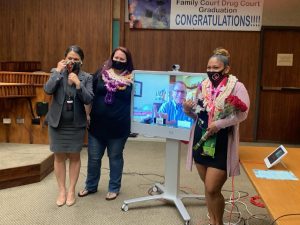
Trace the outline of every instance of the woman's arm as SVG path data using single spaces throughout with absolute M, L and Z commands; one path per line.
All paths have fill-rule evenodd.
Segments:
M 90 114 L 92 106 L 92 104 L 87 104 L 89 105 L 84 105 L 87 119 L 87 126 L 89 129 L 90 121 Z
M 80 82 L 80 87 L 78 90 L 76 87 L 76 91 L 78 96 L 83 103 L 87 105 L 91 103 L 92 100 L 94 95 L 93 92 L 93 77 L 89 74 L 85 74 L 86 78 L 86 82 L 85 82 Z M 85 83 L 85 85 L 83 84 Z
M 237 124 L 241 122 L 247 118 L 248 113 L 250 105 L 250 101 L 248 93 L 245 87 L 242 83 L 238 82 L 235 87 L 232 94 L 233 95 L 237 96 L 240 100 L 246 104 L 247 108 L 248 109 L 244 112 L 237 112 L 235 115 L 227 117 L 223 119 L 218 120 L 214 122 L 216 127 L 219 129 L 232 126 Z
M 51 72 L 52 72 L 48 80 L 44 85 L 44 90 L 46 94 L 51 95 L 56 91 L 59 83 L 63 77 L 63 75 L 59 72 L 54 69 L 52 69 Z
M 44 85 L 44 90 L 46 94 L 51 95 L 57 90 L 58 85 L 60 81 L 63 77 L 63 74 L 62 74 L 66 66 L 65 60 L 63 59 L 57 63 L 57 67 L 52 69 L 51 72 L 50 78 L 48 80 Z

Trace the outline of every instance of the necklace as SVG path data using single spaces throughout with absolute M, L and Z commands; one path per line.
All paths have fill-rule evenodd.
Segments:
M 220 83 L 216 89 L 214 89 L 212 84 L 208 78 L 207 79 L 203 81 L 202 89 L 202 93 L 201 93 L 203 101 L 203 105 L 207 112 L 208 112 L 209 118 L 209 123 L 212 122 L 217 111 L 220 111 L 224 109 L 224 104 L 225 100 L 231 93 L 237 81 L 236 77 L 232 75 L 229 75 L 228 79 L 223 79 Z
M 114 94 L 115 92 L 124 90 L 133 83 L 133 77 L 131 73 L 128 73 L 128 71 L 125 71 L 120 74 L 116 74 L 113 69 L 109 69 L 102 72 L 102 78 L 105 84 L 103 85 L 106 87 L 107 91 L 107 93 L 105 97 L 105 103 L 110 104 L 112 104 L 114 101 Z
M 127 74 L 127 71 L 125 71 L 119 75 L 114 72 L 113 69 L 108 69 L 110 70 L 105 70 L 102 74 L 102 78 L 105 83 L 105 87 L 106 87 L 108 91 L 116 92 L 118 90 L 124 90 L 130 85 L 133 83 L 133 77 L 131 73 Z

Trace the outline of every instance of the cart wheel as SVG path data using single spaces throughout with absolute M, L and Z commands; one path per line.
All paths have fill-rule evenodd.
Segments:
M 152 187 L 152 192 L 158 192 L 158 188 L 155 186 Z
M 121 208 L 123 210 L 121 211 L 127 212 L 128 210 L 128 205 L 127 204 L 123 204 Z

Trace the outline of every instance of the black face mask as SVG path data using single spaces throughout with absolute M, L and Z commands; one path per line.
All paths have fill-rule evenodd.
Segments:
M 215 86 L 216 86 L 222 81 L 225 76 L 223 73 L 225 69 L 222 70 L 218 72 L 207 72 L 207 74 L 210 80 L 213 84 Z
M 126 69 L 127 63 L 128 62 L 122 62 L 114 60 L 112 60 L 112 66 L 114 69 L 121 70 L 122 71 Z
M 72 62 L 74 63 L 70 63 L 67 68 L 69 73 L 73 72 L 74 73 L 78 75 L 79 72 L 81 67 L 81 62 Z
M 72 72 L 76 73 L 77 75 L 79 71 L 81 66 L 81 62 L 75 62 L 73 65 Z

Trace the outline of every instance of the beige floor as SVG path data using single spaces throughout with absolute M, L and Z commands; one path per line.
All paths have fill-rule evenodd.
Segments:
M 40 182 L 33 184 L 0 190 L 0 224 L 7 225 L 17 224 L 24 225 L 39 224 L 43 225 L 62 224 L 85 224 L 130 225 L 134 224 L 159 225 L 175 225 L 184 223 L 175 206 L 171 203 L 161 200 L 152 201 L 130 204 L 127 213 L 120 210 L 124 200 L 148 195 L 149 188 L 156 182 L 164 182 L 164 165 L 165 143 L 163 139 L 143 139 L 139 138 L 129 140 L 124 153 L 125 163 L 121 193 L 115 201 L 105 201 L 105 196 L 107 189 L 109 172 L 108 167 L 108 161 L 106 155 L 103 160 L 102 174 L 98 193 L 82 198 L 77 198 L 76 204 L 71 207 L 64 206 L 59 208 L 55 204 L 57 191 L 56 180 L 53 172 Z M 253 214 L 262 219 L 250 219 L 247 224 L 254 225 L 269 225 L 271 221 L 266 209 L 256 207 L 249 202 L 249 196 L 255 195 L 255 190 L 242 170 L 242 175 L 226 181 L 223 191 L 225 198 L 229 198 L 231 190 L 239 191 L 242 197 L 246 194 L 250 195 L 241 199 L 237 206 L 243 219 L 247 219 Z M 4 166 L 8 160 L 18 165 L 25 162 L 27 158 L 38 160 L 44 154 L 49 154 L 48 145 L 28 145 L 8 144 L 0 143 L 0 168 Z M 180 189 L 182 193 L 188 193 L 203 194 L 203 186 L 195 169 L 191 172 L 185 170 L 186 146 L 182 144 L 181 163 Z M 197 199 L 188 199 L 183 201 L 191 218 L 190 225 L 200 225 L 208 223 L 205 201 Z M 82 152 L 82 167 L 77 187 L 77 191 L 84 187 L 84 183 L 86 176 L 87 152 L 85 148 Z M 237 221 L 233 214 L 231 222 Z M 15 149 L 19 149 L 16 153 L 12 155 Z M 239 196 L 236 191 L 234 196 Z M 230 214 L 225 213 L 225 218 Z M 243 220 L 238 224 L 244 224 Z M 7 149 L 8 153 L 2 149 Z
M 29 165 L 36 164 L 40 163 L 41 162 L 46 158 L 52 154 L 49 150 L 49 145 L 35 144 L 36 145 L 24 144 L 23 144 L 0 143 L 0 170 L 5 169 L 12 168 Z

